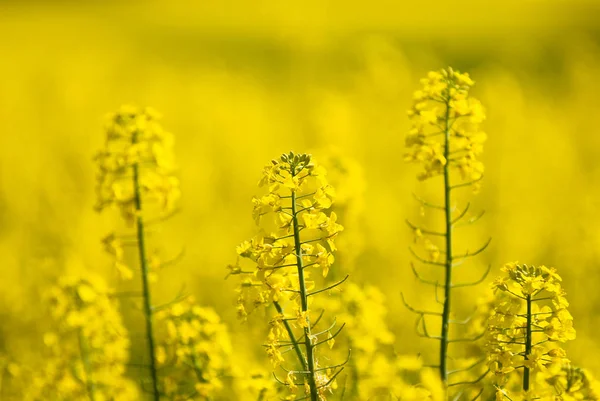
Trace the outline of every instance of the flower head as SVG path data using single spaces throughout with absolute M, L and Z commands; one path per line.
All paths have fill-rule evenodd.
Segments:
M 46 333 L 43 340 L 50 353 L 50 357 L 45 365 L 34 378 L 30 389 L 25 396 L 25 400 L 53 399 L 53 393 L 61 399 L 85 400 L 90 399 L 137 400 L 139 396 L 135 383 L 124 377 L 125 366 L 128 361 L 130 342 L 114 302 L 110 297 L 110 292 L 101 278 L 93 276 L 84 277 L 74 276 L 65 276 L 60 279 L 57 284 L 49 289 L 45 296 L 50 316 L 55 323 L 53 330 Z
M 157 320 L 166 330 L 163 341 L 158 345 L 156 358 L 158 366 L 168 371 L 168 375 L 163 377 L 163 385 L 168 397 L 175 400 L 183 400 L 191 394 L 195 394 L 195 400 L 210 400 L 223 388 L 222 378 L 229 369 L 232 350 L 227 328 L 213 309 L 199 306 L 195 302 L 191 296 L 186 299 L 175 303 L 157 314 Z
M 470 89 L 474 84 L 468 74 L 455 71 L 451 67 L 438 71 L 430 72 L 427 77 L 421 80 L 422 88 L 415 92 L 413 108 L 407 112 L 413 126 L 406 138 L 406 145 L 410 150 L 405 156 L 405 161 L 420 163 L 424 168 L 418 178 L 422 180 L 443 174 L 446 164 L 459 173 L 463 180 L 477 182 L 483 177 L 483 165 L 478 159 L 487 135 L 479 129 L 479 125 L 486 118 L 480 101 L 469 96 Z
M 335 192 L 327 180 L 325 170 L 315 163 L 311 155 L 289 152 L 265 166 L 258 186 L 267 188 L 267 194 L 254 198 L 253 218 L 260 228 L 257 234 L 237 247 L 240 263 L 229 267 L 230 275 L 243 276 L 238 292 L 238 315 L 245 319 L 252 310 L 260 307 L 274 305 L 278 313 L 271 318 L 269 333 L 264 347 L 274 367 L 291 361 L 286 358 L 294 358 L 305 372 L 299 377 L 292 373 L 279 382 L 285 385 L 292 394 L 302 389 L 322 401 L 336 386 L 336 377 L 340 371 L 338 366 L 330 370 L 320 364 L 316 356 L 317 344 L 334 344 L 333 326 L 326 330 L 312 333 L 311 312 L 312 296 L 332 289 L 340 283 L 327 287 L 318 288 L 328 276 L 334 262 L 335 240 L 343 228 L 337 221 L 337 215 L 329 210 L 333 203 Z M 293 352 L 284 351 L 291 345 Z M 242 263 L 249 267 L 243 268 Z
M 551 372 L 569 362 L 560 344 L 575 338 L 575 331 L 573 327 L 573 318 L 566 308 L 568 304 L 561 286 L 561 279 L 554 268 L 543 266 L 532 266 L 516 263 L 507 263 L 502 270 L 506 275 L 492 284 L 496 292 L 496 300 L 488 325 L 486 350 L 490 369 L 495 373 L 500 387 L 512 392 L 517 392 L 520 385 L 515 379 L 519 370 L 524 370 L 523 388 L 529 396 L 542 396 L 545 389 L 537 384 L 550 376 Z
M 158 121 L 160 116 L 153 110 L 149 108 L 142 109 L 130 106 L 123 106 L 118 112 L 110 115 L 106 127 L 105 147 L 95 157 L 99 171 L 97 177 L 97 202 L 96 209 L 100 211 L 110 206 L 118 208 L 127 222 L 132 224 L 136 215 L 136 187 L 139 187 L 140 196 L 144 202 L 151 202 L 164 213 L 171 211 L 180 195 L 178 178 L 172 173 L 175 169 L 172 150 L 173 140 L 172 135 L 164 130 Z

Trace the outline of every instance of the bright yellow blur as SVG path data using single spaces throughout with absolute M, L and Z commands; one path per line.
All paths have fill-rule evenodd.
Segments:
M 119 287 L 118 276 L 99 242 L 117 223 L 117 215 L 94 213 L 95 153 L 102 145 L 104 116 L 124 103 L 149 105 L 163 113 L 163 126 L 174 134 L 183 196 L 181 214 L 160 227 L 161 248 L 167 256 L 186 250 L 182 262 L 163 273 L 156 288 L 158 301 L 167 302 L 184 286 L 202 305 L 214 306 L 231 330 L 234 349 L 242 366 L 268 366 L 259 345 L 264 333 L 253 334 L 235 318 L 234 280 L 224 281 L 226 264 L 236 262 L 235 246 L 254 232 L 251 200 L 264 163 L 290 149 L 327 158 L 332 151 L 355 160 L 365 179 L 355 185 L 361 216 L 343 224 L 359 250 L 351 242 L 339 247 L 341 260 L 345 249 L 356 257 L 351 280 L 377 285 L 388 298 L 388 324 L 396 337 L 397 352 L 435 354 L 429 342 L 418 340 L 413 331 L 413 316 L 401 305 L 400 292 L 417 305 L 434 305 L 432 294 L 418 285 L 409 268 L 412 234 L 403 220 L 420 216 L 411 193 L 439 197 L 435 184 L 416 182 L 417 168 L 403 162 L 404 137 L 410 125 L 405 113 L 425 72 L 449 65 L 470 73 L 477 83 L 471 92 L 485 105 L 488 119 L 483 126 L 488 135 L 483 157 L 486 173 L 480 194 L 471 199 L 475 210 L 486 209 L 486 216 L 458 240 L 458 245 L 475 247 L 492 235 L 492 247 L 477 260 L 479 270 L 491 263 L 493 278 L 508 260 L 557 267 L 563 277 L 578 335 L 567 348 L 572 362 L 600 373 L 600 313 L 600 152 L 600 78 L 600 11 L 597 0 L 413 2 L 382 0 L 360 2 L 311 0 L 299 3 L 233 0 L 193 6 L 183 2 L 23 2 L 0 2 L 0 282 L 0 352 L 29 362 L 37 360 L 47 323 L 40 293 L 57 277 L 68 271 L 94 270 Z M 475 298 L 486 291 L 486 286 L 458 293 L 456 304 L 468 313 Z M 133 306 L 129 326 L 142 328 Z M 472 268 L 463 277 L 475 278 L 478 269 Z

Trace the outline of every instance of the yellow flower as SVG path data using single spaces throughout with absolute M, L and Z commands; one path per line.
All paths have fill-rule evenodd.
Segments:
M 459 172 L 463 180 L 474 181 L 472 185 L 482 177 L 483 165 L 477 158 L 482 151 L 486 136 L 479 128 L 479 124 L 485 120 L 485 113 L 479 101 L 469 96 L 469 92 L 474 83 L 468 75 L 446 67 L 444 70 L 430 72 L 426 78 L 421 81 L 423 87 L 415 92 L 413 107 L 408 114 L 413 126 L 406 138 L 406 146 L 410 149 L 403 159 L 409 162 L 415 162 L 423 165 L 423 170 L 417 177 L 422 180 L 443 174 L 446 165 Z
M 555 301 L 559 295 L 562 299 L 564 293 L 560 284 L 561 280 L 555 269 L 542 266 L 529 266 L 515 262 L 506 264 L 502 269 L 506 276 L 495 281 L 494 287 L 503 291 L 497 292 L 494 308 L 488 321 L 486 350 L 490 368 L 495 373 L 499 390 L 505 395 L 507 389 L 516 394 L 520 391 L 521 382 L 525 381 L 529 392 L 523 392 L 523 399 L 546 399 L 541 397 L 547 395 L 553 397 L 558 394 L 553 393 L 546 383 L 563 364 L 568 363 L 565 352 L 557 343 L 574 339 L 573 318 L 561 303 Z
M 209 399 L 215 397 L 224 385 L 219 378 L 229 372 L 232 349 L 228 331 L 218 315 L 210 308 L 197 306 L 192 296 L 186 299 L 175 303 L 157 314 L 157 322 L 166 329 L 160 342 L 156 354 L 157 362 L 165 367 L 165 374 L 160 378 L 169 399 L 183 399 L 195 390 L 201 393 L 201 399 Z
M 44 399 L 81 399 L 82 394 L 98 400 L 112 400 L 131 401 L 140 399 L 135 383 L 124 376 L 125 366 L 128 362 L 130 342 L 110 292 L 106 287 L 102 279 L 88 274 L 85 278 L 77 276 L 66 276 L 61 278 L 56 285 L 50 288 L 45 295 L 46 302 L 49 306 L 50 315 L 54 321 L 54 331 L 45 334 L 43 340 L 49 352 L 45 365 L 37 370 L 23 399 L 29 401 Z M 94 389 L 94 394 L 88 394 L 90 388 Z
M 134 185 L 133 181 L 136 177 L 141 190 L 144 202 L 156 202 L 166 213 L 171 211 L 180 195 L 179 181 L 173 174 L 174 168 L 172 153 L 172 136 L 163 130 L 159 123 L 157 114 L 149 108 L 141 109 L 131 106 L 123 106 L 120 111 L 109 116 L 106 128 L 106 141 L 104 149 L 97 153 L 95 158 L 99 170 L 96 189 L 97 195 L 97 210 L 102 210 L 110 206 L 116 206 L 129 223 L 133 223 L 135 216 L 132 212 L 135 202 Z M 137 177 L 133 173 L 137 168 Z
M 270 327 L 264 347 L 274 367 L 284 364 L 288 356 L 302 365 L 308 364 L 305 359 L 311 354 L 310 366 L 313 370 L 310 375 L 303 373 L 301 386 L 292 375 L 280 382 L 286 383 L 289 390 L 306 387 L 314 396 L 316 391 L 321 398 L 336 387 L 335 379 L 324 381 L 326 368 L 320 367 L 317 355 L 319 349 L 314 344 L 327 342 L 331 348 L 335 342 L 331 330 L 319 331 L 318 335 L 312 332 L 310 306 L 314 300 L 309 294 L 317 295 L 319 287 L 326 289 L 323 280 L 328 276 L 334 262 L 335 240 L 343 228 L 337 221 L 337 213 L 327 210 L 332 206 L 336 191 L 327 182 L 325 170 L 316 164 L 310 155 L 290 152 L 273 161 L 264 167 L 259 186 L 267 188 L 267 193 L 253 199 L 253 217 L 261 228 L 256 236 L 238 246 L 237 251 L 242 263 L 246 260 L 252 268 L 246 269 L 235 269 L 235 274 L 243 277 L 238 292 L 238 315 L 245 319 L 252 310 L 264 306 L 274 305 L 278 313 L 270 321 Z M 310 341 L 299 341 L 307 337 Z M 321 273 L 314 279 L 315 272 Z

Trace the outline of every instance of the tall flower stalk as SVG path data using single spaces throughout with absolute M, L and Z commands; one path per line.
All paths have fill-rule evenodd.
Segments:
M 417 260 L 423 264 L 441 267 L 444 275 L 441 280 L 423 278 L 413 264 L 412 270 L 420 281 L 435 288 L 437 300 L 438 289 L 442 290 L 442 311 L 427 311 L 408 307 L 420 316 L 417 325 L 421 336 L 439 341 L 439 362 L 436 366 L 439 370 L 441 380 L 449 386 L 454 386 L 449 381 L 449 345 L 455 342 L 465 342 L 467 338 L 450 338 L 451 325 L 458 322 L 452 319 L 452 295 L 455 288 L 476 285 L 484 280 L 489 270 L 485 272 L 481 279 L 471 283 L 456 283 L 453 279 L 454 268 L 460 265 L 466 259 L 477 255 L 487 248 L 489 241 L 476 250 L 457 255 L 454 248 L 455 229 L 461 225 L 474 223 L 480 216 L 468 217 L 469 203 L 457 214 L 454 197 L 455 190 L 467 187 L 477 188 L 483 176 L 483 165 L 478 159 L 486 136 L 480 129 L 479 125 L 486 118 L 479 101 L 469 96 L 470 88 L 475 84 L 468 75 L 448 68 L 435 72 L 430 72 L 427 77 L 421 80 L 422 88 L 414 93 L 414 107 L 408 112 L 413 127 L 405 140 L 409 151 L 405 157 L 406 161 L 420 164 L 425 168 L 418 176 L 420 181 L 442 176 L 443 205 L 439 205 L 417 198 L 423 209 L 440 211 L 443 216 L 441 231 L 430 229 L 408 222 L 416 237 L 421 242 L 428 255 L 424 257 L 410 249 Z M 438 316 L 442 322 L 440 335 L 431 335 L 427 329 L 427 317 Z M 436 243 L 435 238 L 442 240 Z
M 96 207 L 99 211 L 111 206 L 119 209 L 123 218 L 128 225 L 135 227 L 135 233 L 127 244 L 134 245 L 137 249 L 142 291 L 141 292 L 145 322 L 145 333 L 149 364 L 150 392 L 154 401 L 158 401 L 160 397 L 158 373 L 156 363 L 156 341 L 153 322 L 154 306 L 152 302 L 151 282 L 161 264 L 157 259 L 150 259 L 147 248 L 146 217 L 150 210 L 167 217 L 173 210 L 175 203 L 179 197 L 179 181 L 173 174 L 174 166 L 172 154 L 172 136 L 162 128 L 158 121 L 158 115 L 153 110 L 124 106 L 120 111 L 110 116 L 106 129 L 106 140 L 104 149 L 98 153 L 96 158 L 99 168 L 97 188 L 98 203 Z M 124 245 L 126 236 L 119 236 L 113 233 L 107 236 L 104 241 L 107 251 L 113 255 L 117 267 L 123 278 L 132 278 L 134 274 L 125 259 Z
M 230 266 L 231 274 L 243 275 L 238 302 L 238 312 L 243 318 L 256 307 L 272 305 L 276 312 L 270 322 L 270 330 L 265 347 L 274 367 L 282 369 L 287 375 L 285 379 L 278 381 L 290 389 L 292 394 L 286 399 L 294 399 L 298 387 L 303 387 L 306 396 L 297 399 L 325 400 L 327 392 L 332 392 L 336 386 L 335 378 L 343 370 L 347 360 L 336 365 L 323 366 L 319 359 L 319 346 L 326 344 L 333 345 L 334 339 L 341 331 L 343 325 L 337 330 L 335 319 L 327 329 L 317 329 L 317 325 L 322 321 L 323 313 L 315 319 L 311 314 L 312 298 L 340 285 L 347 277 L 331 285 L 323 283 L 335 259 L 332 252 L 336 250 L 334 240 L 342 228 L 335 213 L 325 214 L 333 202 L 334 190 L 327 182 L 324 169 L 316 165 L 310 155 L 290 152 L 271 162 L 264 170 L 260 185 L 268 187 L 268 194 L 253 200 L 255 221 L 264 227 L 255 237 L 241 244 L 237 250 L 240 256 L 251 261 L 252 269 L 244 269 L 241 265 Z M 283 366 L 289 354 L 295 355 L 295 369 Z M 312 278 L 312 272 L 319 272 L 323 279 Z M 322 283 L 320 289 L 316 289 L 318 283 Z

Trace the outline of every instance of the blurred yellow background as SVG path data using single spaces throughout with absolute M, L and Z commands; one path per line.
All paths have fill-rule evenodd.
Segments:
M 260 359 L 263 353 L 235 317 L 233 281 L 224 281 L 226 265 L 235 261 L 235 246 L 254 232 L 251 201 L 263 165 L 283 152 L 293 150 L 325 157 L 333 150 L 358 162 L 366 188 L 353 194 L 364 205 L 354 227 L 343 221 L 349 239 L 339 253 L 357 251 L 351 279 L 378 285 L 388 299 L 388 323 L 397 337 L 395 349 L 405 354 L 431 346 L 414 336 L 412 315 L 400 304 L 401 291 L 415 304 L 426 305 L 435 302 L 415 281 L 409 267 L 412 234 L 403 220 L 420 216 L 411 193 L 434 196 L 437 186 L 416 182 L 417 167 L 403 163 L 404 135 L 410 127 L 406 114 L 420 79 L 428 71 L 449 65 L 469 73 L 477 83 L 471 94 L 483 102 L 489 119 L 483 125 L 489 137 L 483 158 L 487 172 L 481 192 L 472 200 L 476 210 L 486 209 L 486 216 L 457 243 L 474 247 L 493 236 L 492 246 L 477 260 L 480 269 L 491 263 L 493 278 L 508 260 L 555 266 L 563 277 L 579 339 L 566 347 L 573 362 L 600 373 L 600 344 L 596 333 L 600 328 L 600 151 L 600 1 L 479 1 L 305 1 L 300 3 L 231 0 L 216 2 L 54 2 L 0 1 L 0 329 L 0 352 L 36 357 L 46 325 L 39 293 L 56 277 L 70 270 L 87 269 L 102 273 L 117 288 L 117 276 L 99 240 L 114 227 L 119 216 L 94 213 L 94 153 L 102 146 L 104 117 L 123 103 L 150 105 L 164 114 L 163 125 L 174 134 L 183 194 L 182 213 L 161 227 L 163 253 L 173 255 L 185 248 L 183 262 L 162 273 L 157 289 L 158 301 L 167 301 L 184 285 L 202 304 L 215 307 L 233 332 L 234 348 Z M 475 297 L 487 291 L 485 284 L 476 290 L 457 292 L 457 305 L 468 312 Z

